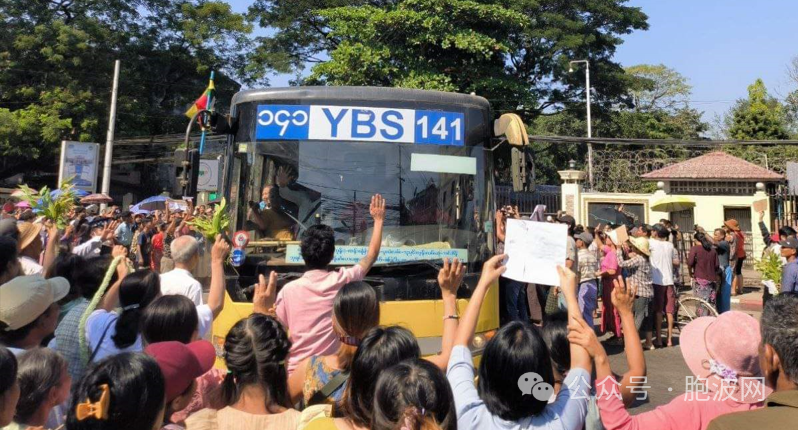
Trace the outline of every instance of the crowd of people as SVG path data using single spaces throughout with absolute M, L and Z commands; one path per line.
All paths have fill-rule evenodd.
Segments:
M 683 328 L 678 339 L 687 368 L 705 383 L 704 397 L 681 395 L 653 411 L 633 416 L 627 411 L 646 382 L 645 348 L 672 345 L 675 273 L 680 262 L 672 241 L 679 231 L 667 222 L 631 229 L 628 237 L 608 227 L 582 228 L 567 214 L 555 218 L 569 227 L 567 262 L 558 268 L 559 286 L 530 286 L 503 278 L 505 255 L 500 251 L 487 261 L 461 315 L 456 293 L 463 285 L 466 263 L 442 260 L 437 280 L 441 296 L 441 345 L 438 354 L 422 356 L 418 338 L 401 326 L 380 326 L 380 302 L 374 287 L 363 281 L 380 255 L 386 201 L 376 194 L 369 205 L 374 226 L 367 253 L 357 265 L 331 270 L 336 238 L 332 227 L 317 224 L 302 232 L 300 250 L 308 272 L 278 290 L 276 273 L 260 277 L 254 288 L 253 313 L 235 323 L 218 346 L 207 341 L 211 325 L 225 307 L 225 265 L 231 245 L 220 235 L 209 245 L 187 222 L 191 217 L 212 216 L 212 208 L 156 212 L 148 216 L 91 207 L 73 210 L 65 230 L 26 212 L 4 211 L 0 225 L 0 429 L 135 430 L 148 429 L 336 429 L 423 430 L 444 429 L 692 429 L 793 428 L 798 418 L 798 295 L 786 291 L 767 300 L 760 322 L 746 314 L 723 308 L 723 301 L 735 291 L 734 273 L 741 258 L 739 227 L 731 220 L 711 237 L 699 230 L 686 263 L 695 277 L 694 294 L 719 305 L 721 316 L 698 318 Z M 501 291 L 501 326 L 474 355 L 474 337 L 489 290 L 498 284 Z M 598 334 L 611 333 L 611 343 L 624 344 L 627 372 L 614 373 Z M 207 296 L 195 275 L 202 252 L 210 252 L 210 278 Z M 779 246 L 789 265 L 797 262 L 792 242 L 786 236 Z M 504 220 L 518 214 L 507 209 L 497 214 L 497 238 L 505 240 Z

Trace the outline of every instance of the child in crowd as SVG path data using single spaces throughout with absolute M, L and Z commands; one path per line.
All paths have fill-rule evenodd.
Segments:
M 64 422 L 58 405 L 67 401 L 71 384 L 71 379 L 67 371 L 66 362 L 59 354 L 52 350 L 44 348 L 35 348 L 22 353 L 19 357 L 17 378 L 19 385 L 20 394 L 14 417 L 14 424 L 4 427 L 3 430 L 22 430 L 31 427 L 43 427 L 49 422 L 48 428 L 53 428 Z
M 304 361 L 289 378 L 289 388 L 293 403 L 297 403 L 301 396 L 305 405 L 320 403 L 333 404 L 341 400 L 351 362 L 364 335 L 379 323 L 379 301 L 373 287 L 363 282 L 356 282 L 345 285 L 336 296 L 333 308 L 333 326 L 341 341 L 341 346 L 335 355 L 325 356 L 314 356 Z M 438 282 L 441 289 L 444 309 L 444 334 L 443 339 L 452 340 L 457 326 L 456 292 L 462 282 L 465 267 L 457 258 L 450 264 L 449 259 L 444 259 L 443 266 L 438 275 Z M 442 369 L 448 361 L 448 353 L 430 357 Z M 331 394 L 319 397 L 322 391 L 330 391 Z M 338 382 L 338 387 L 330 387 L 332 381 Z
M 324 225 L 313 225 L 302 234 L 301 253 L 308 271 L 300 278 L 285 285 L 279 292 L 275 303 L 277 316 L 290 332 L 293 349 L 289 358 L 288 372 L 292 373 L 303 360 L 315 355 L 331 355 L 337 351 L 341 342 L 333 329 L 332 320 L 332 311 L 334 298 L 340 288 L 347 283 L 361 281 L 377 260 L 381 246 L 382 232 L 385 215 L 385 200 L 379 195 L 374 195 L 371 200 L 370 213 L 375 222 L 366 256 L 355 266 L 330 272 L 328 266 L 333 260 L 335 249 L 335 234 L 331 227 Z
M 183 427 L 171 421 L 170 417 L 176 412 L 183 410 L 189 405 L 196 391 L 197 386 L 196 379 L 210 371 L 215 361 L 215 349 L 209 341 L 200 340 L 187 344 L 173 341 L 156 343 L 148 346 L 144 352 L 156 359 L 164 377 L 165 383 L 165 395 L 166 409 L 165 409 L 163 430 L 182 430 Z
M 186 429 L 191 430 L 233 429 L 240 430 L 280 429 L 290 430 L 297 429 L 300 413 L 290 407 L 288 394 L 286 361 L 291 345 L 286 332 L 281 323 L 273 317 L 258 313 L 253 313 L 248 317 L 237 322 L 227 334 L 224 345 L 224 358 L 228 371 L 223 383 L 223 397 L 226 407 L 220 410 L 204 409 L 188 417 L 186 421 Z
M 75 387 L 72 393 L 67 421 L 66 430 L 156 430 L 161 428 L 164 415 L 165 384 L 162 372 L 154 358 L 140 353 L 120 353 L 104 359 L 90 367 L 84 377 Z
M 374 399 L 374 409 L 370 429 L 375 430 L 393 430 L 398 428 L 409 430 L 435 429 L 446 430 L 457 430 L 457 420 L 453 395 L 445 375 L 439 368 L 425 360 L 408 360 L 395 365 L 381 373 L 377 382 Z
M 16 408 L 20 395 L 20 387 L 17 379 L 18 371 L 18 365 L 17 360 L 13 353 L 7 348 L 0 346 L 0 374 L 3 378 L 0 378 L 0 428 L 4 428 L 12 423 Z

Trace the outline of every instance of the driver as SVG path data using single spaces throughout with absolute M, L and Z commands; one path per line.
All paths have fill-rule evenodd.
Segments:
M 292 240 L 293 236 L 292 227 L 294 223 L 288 216 L 276 210 L 277 199 L 279 199 L 277 186 L 267 185 L 262 188 L 261 203 L 250 202 L 250 208 L 248 214 L 247 219 L 255 224 L 259 233 L 263 237 L 273 238 L 279 240 Z

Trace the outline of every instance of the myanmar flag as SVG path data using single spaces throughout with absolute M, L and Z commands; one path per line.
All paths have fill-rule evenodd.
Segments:
M 214 97 L 215 86 L 213 80 L 210 80 L 209 85 L 203 93 L 193 104 L 186 112 L 185 115 L 191 119 L 198 111 L 205 109 L 209 109 L 212 105 Z

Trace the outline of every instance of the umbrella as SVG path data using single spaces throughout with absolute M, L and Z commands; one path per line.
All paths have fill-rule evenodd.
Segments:
M 133 212 L 144 210 L 146 211 L 163 210 L 165 209 L 166 201 L 169 199 L 165 196 L 159 196 L 153 196 L 145 199 L 130 208 L 130 211 Z
M 593 225 L 600 223 L 604 224 L 617 225 L 615 226 L 624 225 L 631 227 L 634 225 L 634 221 L 625 214 L 612 207 L 603 207 L 594 212 L 589 214 L 590 220 Z
M 653 203 L 651 207 L 652 210 L 660 212 L 677 212 L 694 208 L 697 205 L 694 201 L 686 197 L 668 196 Z
M 15 207 L 20 208 L 29 208 L 31 207 L 29 203 L 26 201 L 21 201 L 17 203 L 16 203 Z
M 81 198 L 80 203 L 83 204 L 93 204 L 110 203 L 114 200 L 107 195 L 103 193 L 98 193 L 94 194 L 91 194 Z
M 73 189 L 72 191 L 76 197 L 84 197 L 89 195 L 90 193 L 84 190 L 80 189 Z M 51 198 L 56 199 L 62 193 L 62 189 L 56 189 L 50 192 L 50 194 Z

